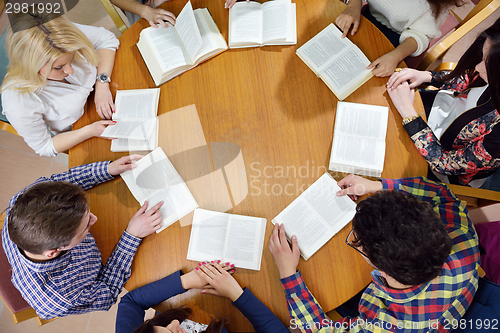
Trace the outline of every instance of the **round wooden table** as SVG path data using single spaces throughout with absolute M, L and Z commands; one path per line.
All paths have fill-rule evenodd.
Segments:
M 337 99 L 322 81 L 295 55 L 295 51 L 334 20 L 345 7 L 340 1 L 332 0 L 309 1 L 296 0 L 298 43 L 293 46 L 274 46 L 229 50 L 162 85 L 158 112 L 159 116 L 179 108 L 195 103 L 206 142 L 229 142 L 238 145 L 242 153 L 248 181 L 248 196 L 228 212 L 238 214 L 263 217 L 268 220 L 260 272 L 238 269 L 234 276 L 242 286 L 246 286 L 284 322 L 290 323 L 285 298 L 274 262 L 267 246 L 273 227 L 271 220 L 322 174 L 328 165 L 332 140 Z M 299 267 L 309 288 L 326 312 L 340 305 L 358 292 L 371 281 L 370 273 L 372 269 L 357 252 L 345 245 L 344 240 L 350 229 L 348 225 L 307 261 L 300 260 Z M 186 259 L 191 226 L 181 227 L 178 222 L 160 233 L 149 236 L 143 240 L 132 265 L 132 275 L 125 288 L 130 290 L 159 279 L 180 269 L 187 273 L 197 264 Z M 390 107 L 383 178 L 395 178 L 426 175 L 427 166 L 402 127 L 400 115 L 391 103 L 385 88 L 386 79 L 374 77 L 348 97 L 346 101 L 386 106 Z M 131 217 L 140 208 L 123 181 L 118 178 L 88 191 L 90 209 L 100 219 L 90 230 L 96 240 L 104 261 L 108 258 Z M 111 88 L 113 93 L 117 90 L 151 88 L 155 86 L 136 45 L 140 31 L 149 25 L 141 19 L 121 36 L 112 76 Z M 174 303 L 182 302 L 194 308 L 194 320 L 208 323 L 210 316 L 229 317 L 228 331 L 252 331 L 252 326 L 228 300 L 192 291 L 177 297 Z M 126 154 L 111 152 L 109 140 L 94 138 L 70 149 L 70 167 L 101 160 L 114 160 Z M 369 22 L 363 18 L 358 32 L 350 38 L 372 61 L 393 48 L 388 40 Z M 207 7 L 226 40 L 228 35 L 228 11 L 224 8 L 224 1 L 202 1 L 192 0 L 193 8 Z M 75 129 L 99 119 L 91 96 L 87 105 L 87 113 L 75 124 Z M 161 6 L 175 14 L 179 13 L 186 1 L 170 1 Z M 424 111 L 421 102 L 417 97 L 415 105 L 418 111 Z M 345 175 L 332 173 L 339 180 Z

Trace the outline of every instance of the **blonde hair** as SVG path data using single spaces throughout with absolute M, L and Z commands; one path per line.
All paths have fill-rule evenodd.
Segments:
M 97 66 L 99 59 L 98 55 L 89 39 L 72 23 L 63 16 L 58 17 L 51 14 L 44 14 L 20 13 L 15 16 L 7 32 L 5 45 L 9 61 L 6 78 L 5 76 L 0 90 L 13 89 L 21 93 L 32 93 L 44 86 L 53 64 L 56 59 L 69 52 L 75 52 L 74 61 L 87 61 L 92 65 Z M 48 68 L 45 76 L 39 74 L 40 69 L 47 64 Z

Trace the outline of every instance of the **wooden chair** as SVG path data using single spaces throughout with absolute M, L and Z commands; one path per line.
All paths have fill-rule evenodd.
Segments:
M 11 317 L 14 324 L 24 321 L 31 318 L 35 318 L 38 326 L 41 326 L 53 320 L 44 320 L 38 317 L 35 311 L 23 298 L 19 292 L 14 286 L 11 281 L 12 270 L 2 246 L 2 240 L 0 236 L 0 297 L 11 313 Z M 4 220 L 5 220 L 5 211 L 0 216 L 0 233 L 2 232 Z
M 121 15 L 125 16 L 124 15 L 124 13 L 117 7 L 113 5 L 110 1 L 111 0 L 100 0 L 102 4 L 113 21 L 116 26 L 122 34 L 128 29 L 128 27 L 123 19 Z
M 420 70 L 426 70 L 433 62 L 439 58 L 455 43 L 463 37 L 485 19 L 495 12 L 500 6 L 500 0 L 480 0 L 471 11 L 459 24 L 456 30 L 442 40 L 430 51 L 426 55 L 417 67 Z

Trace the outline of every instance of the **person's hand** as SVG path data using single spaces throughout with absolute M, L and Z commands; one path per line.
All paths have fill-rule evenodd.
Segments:
M 107 126 L 116 124 L 116 121 L 110 120 L 100 120 L 102 121 L 97 121 L 91 124 L 85 126 L 85 128 L 89 131 L 90 135 L 90 137 L 97 137 L 101 135 Z
M 285 229 L 283 224 L 280 225 L 276 223 L 270 239 L 269 246 L 270 251 L 273 257 L 279 273 L 280 278 L 285 278 L 296 273 L 300 255 L 297 238 L 294 234 L 291 239 L 291 249 L 286 238 Z
M 168 28 L 167 22 L 173 25 L 175 25 L 176 18 L 174 14 L 166 10 L 159 8 L 152 8 L 148 6 L 144 6 L 144 8 L 140 16 L 149 22 L 152 27 L 157 28 L 159 23 L 162 27 Z
M 349 195 L 353 200 L 357 200 L 357 197 L 360 196 L 371 193 L 374 193 L 378 191 L 383 190 L 382 182 L 378 181 L 373 181 L 351 174 L 350 174 L 336 184 L 342 189 L 335 194 L 339 196 Z
M 237 300 L 243 292 L 243 290 L 236 280 L 218 263 L 214 262 L 215 263 L 203 263 L 196 268 L 195 271 L 200 278 L 204 279 L 206 283 L 210 285 L 213 289 L 204 289 L 200 292 L 203 294 L 211 294 L 228 298 L 233 302 Z
M 413 89 L 417 87 L 426 82 L 431 82 L 432 78 L 431 72 L 427 71 L 419 71 L 414 69 L 406 68 L 402 68 L 401 71 L 393 73 L 389 79 L 386 85 L 387 86 L 387 90 L 391 90 L 400 85 L 401 83 L 409 81 L 409 88 Z
M 135 162 L 139 160 L 144 156 L 141 155 L 131 155 L 127 156 L 124 156 L 120 158 L 115 161 L 108 164 L 108 173 L 114 176 L 116 176 L 124 172 L 125 171 L 134 169 L 136 166 Z
M 183 288 L 187 290 L 190 289 L 213 289 L 202 276 L 203 275 L 197 274 L 196 269 L 197 271 L 202 264 L 203 263 L 199 263 L 197 267 L 188 273 L 181 276 L 181 281 Z M 222 269 L 229 272 L 231 275 L 234 270 L 234 265 L 228 262 L 221 264 L 221 260 L 211 261 L 212 264 L 216 263 L 221 265 Z
M 95 99 L 94 97 L 95 102 L 96 110 L 99 115 L 102 119 L 112 119 L 112 115 L 115 110 L 115 106 L 113 100 L 112 95 L 109 89 L 109 83 L 103 83 L 99 81 L 96 81 L 95 86 Z
M 392 89 L 387 89 L 388 93 L 391 98 L 394 105 L 400 114 L 402 118 L 417 116 L 417 113 L 413 105 L 415 96 L 415 90 L 410 88 L 408 82 L 404 81 L 399 85 Z
M 392 75 L 397 67 L 400 61 L 397 56 L 393 53 L 389 52 L 380 57 L 368 65 L 366 68 L 370 70 L 371 68 L 373 75 L 379 77 L 384 77 Z
M 138 238 L 143 238 L 155 232 L 160 229 L 162 220 L 161 215 L 160 208 L 163 204 L 163 201 L 160 202 L 147 211 L 148 203 L 147 200 L 142 207 L 135 213 L 133 217 L 130 221 L 126 230 L 130 234 Z
M 235 4 L 237 0 L 225 0 L 225 7 L 223 7 L 228 9 L 230 8 Z M 247 0 L 245 1 L 249 2 L 249 0 Z
M 343 33 L 342 38 L 346 37 L 351 28 L 351 35 L 354 35 L 357 31 L 359 27 L 361 16 L 361 12 L 359 8 L 349 6 L 336 18 L 335 23 Z

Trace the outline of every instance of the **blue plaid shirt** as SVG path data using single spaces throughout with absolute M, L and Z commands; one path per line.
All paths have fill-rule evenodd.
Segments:
M 47 319 L 99 310 L 108 310 L 116 301 L 123 286 L 130 276 L 131 272 L 131 263 L 141 240 L 124 231 L 114 251 L 103 267 L 101 257 L 92 234 L 88 233 L 85 239 L 76 246 L 55 259 L 41 263 L 37 263 L 27 259 L 9 237 L 7 223 L 10 209 L 24 189 L 11 199 L 4 224 L 2 235 L 3 247 L 12 269 L 12 282 L 24 298 L 36 311 L 40 318 Z M 64 181 L 79 185 L 85 190 L 113 178 L 107 171 L 109 162 L 98 162 L 73 168 L 64 173 L 53 175 L 49 178 L 41 177 L 34 184 L 47 181 L 53 182 Z

